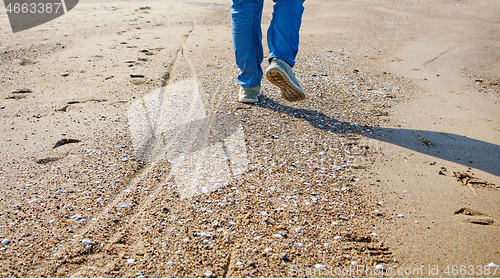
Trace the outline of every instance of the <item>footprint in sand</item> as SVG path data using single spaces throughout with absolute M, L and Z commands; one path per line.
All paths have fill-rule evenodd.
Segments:
M 453 213 L 457 216 L 465 216 L 464 220 L 469 223 L 481 225 L 491 225 L 495 223 L 495 220 L 488 215 L 473 209 L 466 208 L 462 208 Z

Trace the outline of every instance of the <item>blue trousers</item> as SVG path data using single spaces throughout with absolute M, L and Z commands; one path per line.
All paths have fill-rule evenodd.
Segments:
M 231 7 L 231 15 L 232 19 L 231 26 L 236 63 L 241 72 L 238 76 L 238 82 L 242 87 L 249 88 L 259 86 L 264 73 L 261 67 L 263 59 L 261 20 L 264 0 L 233 0 Z M 279 58 L 283 60 L 293 67 L 294 66 L 299 44 L 299 32 L 304 9 L 303 4 L 304 0 L 274 0 L 272 20 L 269 28 L 267 32 L 267 40 L 270 53 L 268 59 Z

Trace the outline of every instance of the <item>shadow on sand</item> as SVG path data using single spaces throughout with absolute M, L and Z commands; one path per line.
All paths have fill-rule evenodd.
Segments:
M 343 122 L 328 116 L 321 112 L 304 109 L 299 109 L 280 104 L 264 95 L 259 96 L 260 102 L 254 105 L 268 109 L 300 119 L 306 120 L 315 128 L 336 133 L 348 133 L 361 135 L 403 147 L 414 151 L 459 164 L 484 171 L 500 177 L 500 145 L 497 145 L 460 135 L 433 131 L 414 130 L 410 129 L 384 128 L 352 125 L 351 123 Z

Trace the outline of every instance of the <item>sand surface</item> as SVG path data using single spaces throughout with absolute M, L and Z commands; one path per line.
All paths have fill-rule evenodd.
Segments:
M 500 112 L 499 108 L 500 88 L 500 3 L 493 1 L 367 1 L 306 1 L 300 48 L 295 71 L 308 96 L 305 102 L 291 103 L 282 99 L 278 90 L 264 79 L 262 101 L 255 105 L 237 104 L 237 84 L 230 32 L 229 1 L 86 1 L 81 1 L 71 12 L 43 25 L 12 35 L 6 13 L 0 10 L 0 194 L 0 275 L 4 277 L 93 277 L 337 277 L 341 276 L 396 277 L 399 271 L 413 270 L 405 277 L 453 276 L 452 265 L 468 267 L 466 277 L 499 277 L 490 263 L 500 264 Z M 265 31 L 271 19 L 272 1 L 266 2 L 262 25 Z

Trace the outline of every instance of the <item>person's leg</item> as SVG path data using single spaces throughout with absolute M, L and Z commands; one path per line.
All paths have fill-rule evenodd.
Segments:
M 270 65 L 265 75 L 269 81 L 280 88 L 283 98 L 289 101 L 300 101 L 305 99 L 305 92 L 301 87 L 292 70 L 298 50 L 299 42 L 299 32 L 304 9 L 303 4 L 304 0 L 272 0 L 275 1 L 272 21 L 268 31 L 268 43 L 270 51 L 269 59 Z
M 238 81 L 241 86 L 245 88 L 252 88 L 260 86 L 263 73 L 261 66 L 263 58 L 261 20 L 264 0 L 232 0 L 231 11 L 232 20 L 231 25 L 234 51 L 237 65 L 241 72 L 238 76 Z
M 274 4 L 273 17 L 267 33 L 267 39 L 270 52 L 269 57 L 269 61 L 274 58 L 279 58 L 285 61 L 292 67 L 294 66 L 299 44 L 299 33 L 304 9 L 303 4 L 304 0 L 272 0 L 276 3 Z

